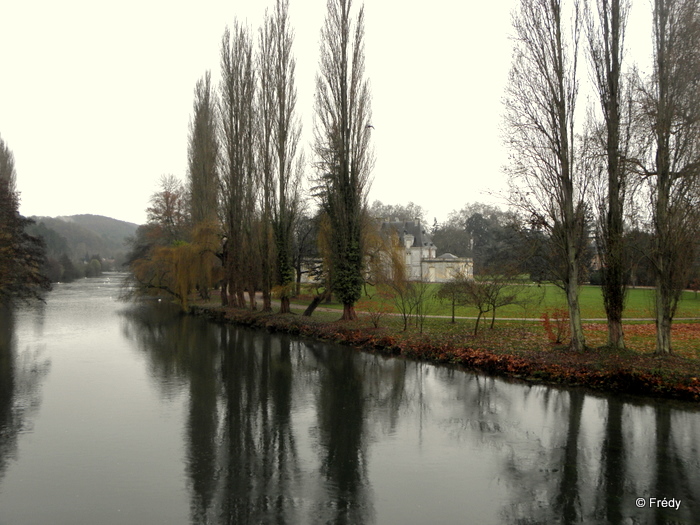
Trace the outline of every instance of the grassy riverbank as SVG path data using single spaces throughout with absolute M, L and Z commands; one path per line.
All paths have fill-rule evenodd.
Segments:
M 476 337 L 472 335 L 473 320 L 459 320 L 454 324 L 444 318 L 426 318 L 422 334 L 414 328 L 404 332 L 400 318 L 392 316 L 383 317 L 379 328 L 375 328 L 367 317 L 361 314 L 358 321 L 350 323 L 337 321 L 339 313 L 331 309 L 318 311 L 310 318 L 295 314 L 282 315 L 238 309 L 224 309 L 213 303 L 193 305 L 193 313 L 207 316 L 219 322 L 228 322 L 341 343 L 384 354 L 442 363 L 449 363 L 492 374 L 551 384 L 580 385 L 606 391 L 696 401 L 700 400 L 700 323 L 675 323 L 673 330 L 675 356 L 659 357 L 653 354 L 655 333 L 653 323 L 626 323 L 626 338 L 629 349 L 623 352 L 613 352 L 602 347 L 606 339 L 606 325 L 602 323 L 586 323 L 585 330 L 588 345 L 595 347 L 583 353 L 574 353 L 559 345 L 552 344 L 541 322 L 515 321 L 498 321 L 493 329 L 485 327 Z
M 509 287 L 519 291 L 526 300 L 521 304 L 509 305 L 498 309 L 496 318 L 531 318 L 540 319 L 543 313 L 567 307 L 565 294 L 560 288 L 552 284 L 523 284 Z M 654 317 L 654 290 L 650 288 L 629 288 L 627 292 L 624 315 L 624 319 L 646 319 Z M 587 319 L 605 319 L 601 286 L 585 285 L 580 288 L 580 303 L 582 318 Z M 681 319 L 695 318 L 700 320 L 700 294 L 687 290 L 682 293 L 675 317 Z M 435 294 L 439 290 L 440 284 L 428 284 L 426 311 L 431 315 L 451 316 L 451 307 L 448 301 L 440 301 Z M 476 308 L 467 306 L 456 306 L 455 316 L 474 317 L 478 312 Z M 291 302 L 304 309 L 311 299 L 312 292 L 310 292 Z M 326 308 L 342 310 L 342 305 L 335 301 L 322 304 Z M 368 286 L 367 289 L 373 297 L 372 301 L 378 301 L 374 288 Z M 388 307 L 393 309 L 393 302 L 385 301 Z

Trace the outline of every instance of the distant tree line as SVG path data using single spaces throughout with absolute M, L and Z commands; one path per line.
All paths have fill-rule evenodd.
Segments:
M 41 219 L 27 218 L 19 215 L 19 195 L 16 189 L 16 175 L 14 155 L 8 146 L 0 136 L 0 304 L 7 305 L 19 300 L 26 301 L 43 298 L 44 293 L 51 288 L 50 283 L 69 282 L 79 278 L 100 276 L 102 272 L 117 269 L 122 262 L 118 259 L 124 255 L 117 254 L 117 259 L 106 259 L 95 253 L 91 254 L 86 251 L 76 254 L 76 249 L 87 249 L 88 245 L 102 245 L 105 241 L 92 232 L 75 225 L 69 228 L 73 235 L 70 241 L 45 223 L 57 224 L 63 222 L 53 219 Z M 103 218 L 103 221 L 119 222 Z M 96 238 L 88 239 L 84 235 Z M 106 244 L 112 246 L 114 241 Z

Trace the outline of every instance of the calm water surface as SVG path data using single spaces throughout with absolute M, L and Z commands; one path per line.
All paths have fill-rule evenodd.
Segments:
M 451 369 L 364 354 L 347 348 L 214 324 L 180 315 L 161 303 L 131 306 L 116 302 L 120 279 L 115 275 L 56 286 L 45 305 L 0 313 L 0 525 L 52 524 L 323 523 L 359 524 L 698 523 L 700 512 L 700 420 L 694 406 L 590 395 L 580 390 L 565 390 L 511 383 Z M 653 506 L 652 498 L 681 500 L 679 510 Z

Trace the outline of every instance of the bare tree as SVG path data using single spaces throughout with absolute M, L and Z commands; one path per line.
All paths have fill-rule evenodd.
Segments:
M 232 32 L 227 28 L 223 35 L 221 49 L 220 128 L 221 140 L 220 197 L 225 236 L 223 255 L 226 271 L 226 285 L 222 287 L 222 305 L 228 305 L 230 296 L 233 305 L 245 306 L 244 292 L 247 288 L 254 301 L 256 272 L 249 268 L 255 261 L 252 244 L 256 193 L 257 189 L 254 156 L 254 108 L 255 78 L 252 39 L 248 29 L 236 23 Z
M 698 87 L 700 76 L 700 4 L 695 0 L 655 0 L 653 9 L 654 63 L 653 75 L 641 89 L 640 115 L 646 155 L 637 160 L 637 168 L 648 184 L 651 197 L 652 220 L 655 239 L 651 257 L 654 266 L 656 287 L 655 309 L 657 334 L 657 354 L 672 354 L 671 337 L 671 325 L 682 289 L 686 286 L 697 245 L 700 184 L 700 91 Z
M 328 0 L 326 20 L 321 33 L 321 47 L 320 70 L 316 78 L 314 146 L 318 176 L 318 192 L 322 205 L 329 217 L 332 233 L 333 287 L 344 307 L 342 320 L 356 319 L 354 304 L 361 297 L 363 280 L 363 252 L 362 225 L 370 174 L 374 159 L 370 145 L 371 115 L 369 86 L 364 77 L 364 8 L 360 9 L 355 19 L 351 16 L 352 0 Z
M 624 245 L 623 216 L 628 169 L 625 164 L 629 147 L 629 117 L 629 111 L 625 112 L 625 108 L 629 107 L 630 93 L 624 86 L 623 66 L 625 29 L 630 7 L 630 0 L 587 0 L 586 19 L 589 56 L 604 124 L 600 147 L 604 154 L 607 177 L 604 186 L 605 193 L 599 201 L 598 242 L 601 260 L 602 290 L 608 325 L 608 346 L 617 349 L 624 348 L 624 334 L 622 324 L 626 287 L 626 269 Z
M 404 205 L 398 204 L 394 205 L 390 204 L 386 204 L 376 199 L 371 205 L 368 212 L 371 218 L 382 218 L 388 221 L 398 220 L 403 221 L 414 220 L 418 219 L 424 224 L 426 223 L 425 210 L 420 206 L 411 201 Z
M 580 261 L 584 251 L 586 229 L 585 180 L 577 170 L 574 130 L 574 112 L 578 93 L 577 62 L 581 25 L 578 1 L 564 5 L 561 0 L 521 0 L 519 10 L 513 17 L 515 40 L 513 63 L 506 92 L 506 123 L 508 130 L 507 140 L 512 152 L 512 163 L 510 168 L 513 203 L 531 216 L 533 224 L 546 229 L 550 234 L 564 267 L 562 284 L 567 297 L 571 326 L 571 349 L 578 351 L 585 349 L 585 340 L 582 328 L 579 301 Z
M 258 108 L 260 127 L 260 162 L 262 194 L 262 208 L 264 228 L 263 236 L 263 280 L 271 279 L 274 266 L 274 280 L 279 289 L 281 304 L 280 313 L 290 313 L 290 296 L 294 280 L 293 251 L 294 226 L 299 212 L 300 184 L 303 162 L 303 157 L 298 150 L 301 128 L 300 122 L 296 114 L 295 60 L 292 54 L 293 35 L 288 16 L 288 0 L 277 0 L 274 12 L 266 15 L 264 24 L 260 31 L 260 51 L 259 55 L 260 85 L 258 96 Z M 265 258 L 276 254 L 276 264 L 265 264 Z M 274 251 L 265 243 L 274 236 Z M 272 229 L 272 236 L 268 230 L 268 223 Z
M 176 241 L 184 239 L 188 223 L 188 216 L 186 192 L 180 180 L 172 175 L 162 175 L 160 181 L 160 191 L 154 193 L 150 199 L 150 205 L 146 210 L 148 223 L 154 225 L 162 231 L 160 235 L 166 242 L 171 244 Z

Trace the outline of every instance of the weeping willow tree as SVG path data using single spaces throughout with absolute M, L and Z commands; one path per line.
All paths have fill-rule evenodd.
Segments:
M 370 146 L 371 116 L 369 85 L 364 77 L 364 9 L 360 8 L 357 17 L 352 17 L 352 0 L 328 0 L 325 23 L 321 33 L 321 47 L 320 70 L 316 77 L 314 147 L 316 157 L 317 189 L 321 204 L 328 217 L 331 231 L 333 290 L 343 305 L 343 320 L 356 320 L 354 305 L 361 298 L 363 281 L 364 251 L 362 230 L 370 173 L 375 159 Z
M 171 176 L 161 178 L 161 190 L 151 197 L 151 205 L 148 209 L 148 223 L 137 230 L 136 238 L 132 240 L 132 248 L 129 257 L 130 274 L 122 291 L 121 298 L 126 299 L 141 296 L 161 296 L 172 298 L 184 311 L 188 310 L 191 295 L 197 290 L 202 298 L 206 299 L 213 284 L 222 279 L 222 269 L 217 253 L 219 246 L 218 226 L 210 220 L 194 224 L 186 220 L 185 205 L 185 191 L 180 182 Z
M 191 242 L 179 241 L 166 246 L 162 245 L 153 245 L 147 255 L 136 259 L 130 263 L 131 274 L 127 294 L 122 294 L 123 298 L 146 295 L 171 297 L 184 311 L 188 311 L 191 296 L 197 289 L 206 299 L 206 292 L 213 283 L 221 277 L 221 268 L 215 253 L 218 243 L 217 237 L 204 230 L 196 232 Z

